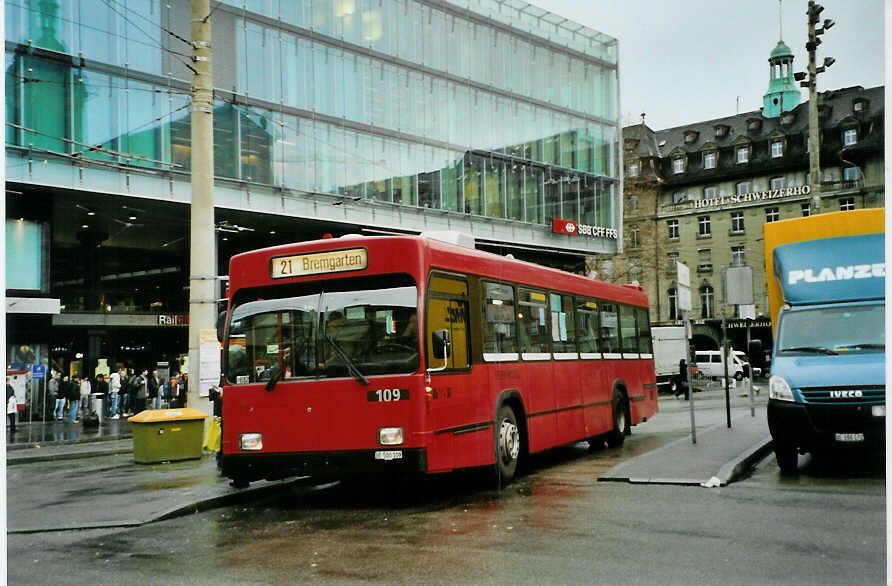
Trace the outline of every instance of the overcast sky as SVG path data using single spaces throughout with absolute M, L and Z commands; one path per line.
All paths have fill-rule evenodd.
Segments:
M 678 0 L 671 2 L 660 0 L 526 0 L 547 10 L 619 39 L 620 46 L 621 108 L 623 125 L 638 123 L 642 112 L 646 112 L 646 122 L 654 131 L 736 114 L 738 97 L 740 112 L 757 110 L 768 87 L 769 69 L 767 60 L 779 37 L 778 0 Z M 819 91 L 858 85 L 873 87 L 884 84 L 883 0 L 818 0 L 826 8 L 820 17 L 835 19 L 836 25 L 825 33 L 818 49 L 819 65 L 827 55 L 836 58 L 836 63 L 817 79 Z M 794 71 L 804 71 L 807 65 L 805 45 L 807 34 L 807 0 L 783 0 L 783 40 L 794 53 Z M 803 103 L 808 99 L 806 89 L 801 87 Z

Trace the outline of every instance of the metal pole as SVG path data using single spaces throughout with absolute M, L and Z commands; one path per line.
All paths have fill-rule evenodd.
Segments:
M 722 360 L 724 368 L 724 379 L 726 406 L 727 427 L 731 429 L 730 400 L 730 396 L 728 370 L 728 366 L 729 358 L 726 322 L 726 314 L 725 307 L 723 304 L 722 313 Z
M 216 317 L 216 246 L 214 224 L 213 181 L 214 162 L 213 135 L 213 94 L 211 68 L 211 45 L 210 0 L 191 0 L 191 28 L 193 73 L 191 115 L 191 194 L 190 257 L 189 358 L 190 383 L 187 390 L 187 406 L 211 413 L 210 402 L 199 400 L 201 383 L 200 333 L 202 329 L 214 329 Z
M 747 377 L 748 385 L 748 393 L 750 398 L 751 416 L 755 418 L 754 388 L 754 374 L 750 356 L 749 355 L 751 336 L 750 329 L 751 319 L 747 318 L 746 335 L 747 346 L 746 347 L 747 355 L 749 366 L 749 376 Z
M 812 213 L 819 213 L 821 205 L 820 147 L 820 133 L 818 111 L 818 94 L 816 88 L 817 75 L 816 58 L 816 40 L 815 23 L 809 17 L 808 28 L 808 39 L 809 43 L 807 72 L 808 76 L 809 103 L 808 114 L 809 132 L 808 136 L 809 156 L 809 171 L 812 201 Z
M 687 376 L 689 409 L 691 425 L 691 435 L 693 444 L 697 444 L 696 435 L 694 404 L 693 373 L 693 369 L 690 350 L 690 341 L 687 333 L 690 331 L 690 311 L 684 311 L 685 343 L 685 349 Z

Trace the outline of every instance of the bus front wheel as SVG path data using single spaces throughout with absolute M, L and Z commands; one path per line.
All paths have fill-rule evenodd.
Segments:
M 503 484 L 510 482 L 514 477 L 517 469 L 521 448 L 521 435 L 514 409 L 508 405 L 502 405 L 498 412 L 496 431 L 497 435 L 496 450 L 496 471 Z
M 617 447 L 623 444 L 627 430 L 627 413 L 623 394 L 618 390 L 614 392 L 611 403 L 612 407 L 613 429 L 607 434 L 607 444 L 611 447 Z

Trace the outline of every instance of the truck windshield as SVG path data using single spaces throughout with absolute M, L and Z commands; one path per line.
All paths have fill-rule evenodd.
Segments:
M 849 352 L 883 352 L 885 348 L 884 313 L 884 304 L 873 305 L 821 308 L 812 310 L 792 311 L 785 313 L 780 325 L 778 352 L 807 353 L 831 355 Z
M 419 346 L 417 324 L 417 288 L 406 275 L 388 279 L 356 279 L 310 283 L 302 287 L 292 286 L 242 292 L 234 299 L 226 342 L 227 353 L 224 369 L 227 380 L 236 384 L 263 382 L 280 375 L 282 379 L 309 378 L 355 377 L 361 381 L 364 376 L 413 372 L 419 368 Z M 275 293 L 289 295 L 264 298 Z

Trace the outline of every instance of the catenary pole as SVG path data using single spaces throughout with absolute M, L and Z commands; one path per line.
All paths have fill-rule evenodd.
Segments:
M 213 94 L 212 89 L 210 0 L 191 0 L 191 27 L 193 75 L 191 113 L 191 185 L 189 313 L 189 382 L 187 390 L 187 406 L 211 413 L 211 403 L 200 396 L 203 377 L 200 351 L 202 330 L 214 329 L 216 318 L 216 248 L 214 224 L 213 183 Z

